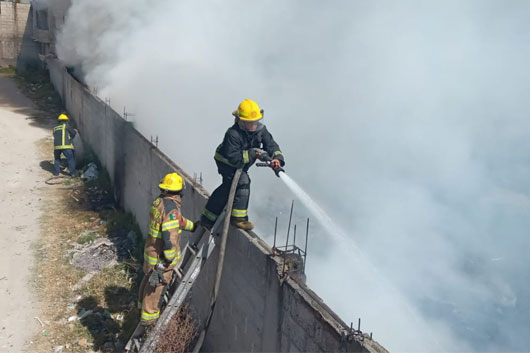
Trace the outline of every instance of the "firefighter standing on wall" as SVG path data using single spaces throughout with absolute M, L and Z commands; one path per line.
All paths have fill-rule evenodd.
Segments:
M 247 172 L 254 162 L 266 153 L 272 158 L 271 166 L 274 170 L 281 167 L 285 164 L 282 152 L 265 125 L 259 122 L 263 117 L 263 112 L 256 102 L 246 98 L 233 113 L 235 120 L 234 125 L 227 130 L 222 143 L 218 147 L 214 156 L 219 172 L 222 177 L 222 184 L 213 192 L 206 205 L 201 216 L 201 224 L 208 228 L 212 227 L 227 202 L 233 177 L 236 169 L 243 168 L 236 190 L 231 216 L 231 223 L 238 228 L 249 230 L 253 229 L 253 223 L 248 220 L 247 208 L 249 203 L 250 187 L 250 179 Z
M 54 146 L 54 176 L 58 176 L 60 172 L 60 164 L 61 154 L 63 154 L 67 160 L 70 176 L 75 176 L 76 171 L 75 167 L 74 150 L 74 146 L 72 141 L 78 131 L 69 125 L 69 117 L 65 114 L 59 114 L 58 119 L 59 125 L 53 128 Z
M 161 193 L 154 201 L 151 207 L 149 216 L 150 220 L 149 230 L 144 249 L 144 277 L 140 285 L 139 294 L 139 308 L 141 308 L 141 321 L 143 325 L 153 324 L 160 316 L 159 301 L 164 287 L 170 280 L 173 269 L 179 262 L 181 255 L 179 243 L 181 230 L 196 231 L 196 224 L 181 215 L 181 199 L 184 186 L 183 178 L 178 173 L 171 173 L 166 175 L 159 186 Z

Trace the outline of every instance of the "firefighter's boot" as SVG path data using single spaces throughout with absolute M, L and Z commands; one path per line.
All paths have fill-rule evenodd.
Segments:
M 239 220 L 231 219 L 231 224 L 238 228 L 246 230 L 252 230 L 254 227 L 253 223 L 247 220 Z

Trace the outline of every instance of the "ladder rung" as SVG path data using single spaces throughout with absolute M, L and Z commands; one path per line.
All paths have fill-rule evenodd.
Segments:
M 188 244 L 187 249 L 188 247 L 188 251 L 189 251 L 194 255 L 196 255 L 197 251 L 198 250 L 194 248 Z

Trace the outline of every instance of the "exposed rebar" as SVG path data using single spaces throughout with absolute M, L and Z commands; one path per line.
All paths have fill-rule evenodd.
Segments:
M 275 217 L 274 235 L 273 247 L 273 251 L 274 251 L 276 243 L 277 233 L 277 227 L 278 217 Z
M 292 217 L 294 205 L 294 200 L 292 200 L 292 204 L 291 205 L 289 221 L 288 225 L 286 242 L 284 254 L 283 258 L 282 275 L 283 277 L 285 273 L 286 254 L 288 246 L 289 236 L 290 229 L 292 220 Z
M 306 231 L 305 247 L 304 252 L 304 261 L 303 270 L 305 274 L 306 261 L 307 257 L 307 246 L 308 242 L 309 218 L 307 218 Z
M 297 227 L 295 223 L 294 227 L 293 236 L 293 252 L 296 248 L 296 231 Z

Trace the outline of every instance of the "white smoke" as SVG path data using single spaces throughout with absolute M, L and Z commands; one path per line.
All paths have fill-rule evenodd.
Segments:
M 526 115 L 530 81 L 528 36 L 530 3 L 519 1 L 503 3 L 488 0 L 428 2 L 410 0 L 395 2 L 336 1 L 329 4 L 315 1 L 270 2 L 227 1 L 76 1 L 68 14 L 57 48 L 61 60 L 82 68 L 87 83 L 103 98 L 109 97 L 116 110 L 132 112 L 138 129 L 147 136 L 158 134 L 161 148 L 190 173 L 202 171 L 210 191 L 219 183 L 212 154 L 232 120 L 230 113 L 244 97 L 255 99 L 265 110 L 265 122 L 286 155 L 286 172 L 314 197 L 373 263 L 377 276 L 367 269 L 372 266 L 352 256 L 350 244 L 333 243 L 332 229 L 311 228 L 308 263 L 308 283 L 347 321 L 362 317 L 363 329 L 374 332 L 374 337 L 392 351 L 526 351 L 530 342 L 525 331 L 530 327 L 526 251 L 529 247 L 530 209 L 529 189 L 530 171 L 530 120 Z M 272 240 L 273 215 L 280 215 L 280 223 L 286 225 L 292 193 L 269 171 L 252 169 L 251 213 L 262 236 Z M 301 227 L 309 213 L 299 205 L 294 219 Z

